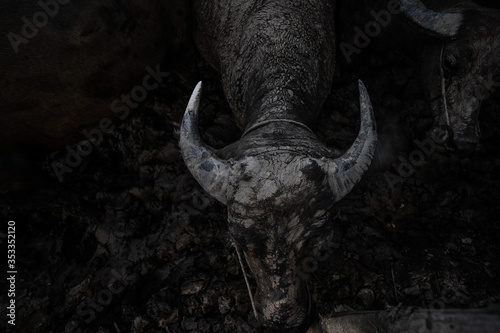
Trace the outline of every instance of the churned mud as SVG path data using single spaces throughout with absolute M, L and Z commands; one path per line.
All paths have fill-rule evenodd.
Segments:
M 122 122 L 76 167 L 59 182 L 52 169 L 53 162 L 65 160 L 68 151 L 62 150 L 47 157 L 42 165 L 45 187 L 9 208 L 0 208 L 2 220 L 16 220 L 18 276 L 16 329 L 20 332 L 155 332 L 260 332 L 254 321 L 245 284 L 235 252 L 226 234 L 225 208 L 207 195 L 194 180 L 185 167 L 178 148 L 178 128 L 192 88 L 185 86 L 172 76 L 156 97 Z M 332 222 L 336 230 L 328 259 L 310 258 L 304 266 L 320 317 L 325 317 L 334 312 L 358 310 L 381 310 L 400 304 L 428 309 L 454 308 L 465 309 L 491 306 L 500 301 L 500 92 L 484 102 L 481 111 L 482 149 L 464 156 L 435 149 L 432 140 L 426 133 L 433 121 L 412 63 L 397 54 L 388 53 L 384 59 L 362 54 L 351 67 L 339 58 L 334 86 L 315 129 L 318 136 L 330 145 L 341 150 L 346 149 L 356 137 L 359 124 L 357 78 L 363 79 L 371 96 L 378 122 L 381 146 L 371 171 L 349 195 L 332 208 Z M 240 135 L 223 95 L 218 75 L 200 62 L 200 77 L 204 82 L 200 125 L 205 141 L 218 149 L 237 139 Z

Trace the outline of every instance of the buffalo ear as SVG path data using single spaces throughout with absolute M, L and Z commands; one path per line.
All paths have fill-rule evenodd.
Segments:
M 400 5 L 402 13 L 414 24 L 423 32 L 430 35 L 442 38 L 452 38 L 456 36 L 462 26 L 464 19 L 464 15 L 461 13 L 443 13 L 434 11 L 429 9 L 419 0 L 400 0 Z

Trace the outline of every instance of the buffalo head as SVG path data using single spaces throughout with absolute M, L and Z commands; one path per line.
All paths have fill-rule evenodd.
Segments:
M 500 11 L 492 9 L 483 8 L 469 2 L 463 2 L 442 12 L 433 11 L 427 8 L 418 0 L 401 0 L 401 8 L 408 18 L 425 33 L 436 38 L 424 44 L 421 53 L 422 80 L 431 102 L 431 107 L 436 116 L 435 131 L 445 129 L 448 137 L 443 138 L 447 143 L 447 148 L 468 151 L 477 148 L 480 136 L 478 117 L 481 102 L 487 98 L 495 88 L 495 82 L 500 75 Z
M 228 219 L 230 236 L 237 250 L 241 250 L 256 280 L 257 288 L 255 300 L 258 319 L 268 328 L 290 332 L 301 331 L 308 328 L 308 321 L 313 313 L 304 272 L 304 262 L 308 259 L 320 257 L 332 235 L 331 221 L 328 217 L 328 212 L 334 203 L 344 197 L 360 179 L 370 164 L 377 141 L 376 127 L 370 101 L 364 86 L 360 81 L 361 124 L 358 136 L 354 143 L 343 156 L 338 157 L 333 150 L 323 145 L 304 124 L 285 119 L 270 119 L 248 130 L 239 141 L 215 153 L 202 140 L 196 125 L 201 89 L 201 83 L 195 88 L 182 122 L 180 134 L 180 147 L 186 164 L 193 175 L 206 191 L 228 207 Z

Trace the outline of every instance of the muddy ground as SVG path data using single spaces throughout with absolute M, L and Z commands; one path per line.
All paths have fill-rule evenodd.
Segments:
M 65 160 L 67 153 L 64 149 L 49 156 L 40 165 L 47 185 L 35 195 L 27 196 L 19 204 L 0 210 L 1 220 L 16 220 L 17 254 L 17 332 L 145 332 L 260 332 L 253 320 L 247 291 L 235 251 L 226 234 L 225 207 L 208 197 L 187 171 L 178 148 L 179 124 L 192 89 L 172 75 L 156 96 L 124 121 L 59 183 L 52 170 L 52 163 Z M 362 54 L 354 66 L 347 66 L 340 58 L 331 95 L 323 109 L 315 131 L 319 137 L 331 146 L 345 150 L 356 137 L 359 124 L 357 78 L 363 79 L 371 95 L 379 126 L 382 147 L 370 172 L 348 196 L 332 208 L 331 221 L 335 228 L 333 254 L 311 270 L 310 285 L 321 317 L 340 311 L 383 309 L 400 304 L 425 308 L 475 308 L 500 304 L 500 93 L 484 102 L 481 113 L 482 146 L 480 151 L 466 155 L 436 151 L 424 152 L 413 140 L 427 140 L 426 130 L 433 123 L 413 63 L 398 54 L 387 53 L 384 57 Z M 218 74 L 200 61 L 200 77 L 204 82 L 200 125 L 205 141 L 219 148 L 237 139 L 241 133 L 235 125 L 222 91 Z M 425 153 L 425 161 L 413 168 L 405 168 L 403 163 L 419 152 Z M 2 308 L 2 326 L 7 321 Z

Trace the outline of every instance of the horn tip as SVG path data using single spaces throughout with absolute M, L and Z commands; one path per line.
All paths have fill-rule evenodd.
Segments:
M 376 137 L 376 128 L 377 128 L 375 119 L 374 112 L 370 97 L 367 89 L 365 85 L 361 79 L 358 79 L 359 95 L 360 108 L 362 119 L 362 128 L 368 126 Z
M 189 100 L 186 110 L 186 114 L 189 113 L 194 112 L 194 114 L 197 114 L 200 102 L 202 90 L 202 81 L 200 81 L 196 86 L 193 91 Z
M 201 91 L 203 85 L 202 81 L 199 81 L 195 87 L 194 91 L 195 89 L 195 91 L 199 90 Z
M 195 87 L 191 96 L 190 101 L 190 103 L 192 99 L 197 99 L 199 101 L 202 91 L 203 86 L 202 81 L 199 81 Z
M 366 92 L 366 90 L 367 90 L 365 85 L 361 79 L 358 79 L 358 85 L 360 92 Z
M 365 85 L 361 79 L 358 79 L 358 85 L 360 102 L 361 106 L 365 108 L 362 109 L 372 110 L 372 108 L 370 98 L 367 89 Z

